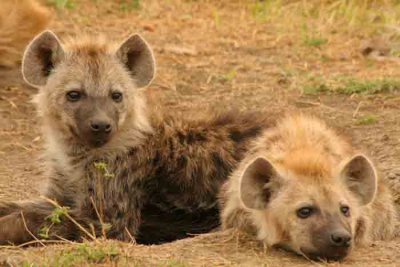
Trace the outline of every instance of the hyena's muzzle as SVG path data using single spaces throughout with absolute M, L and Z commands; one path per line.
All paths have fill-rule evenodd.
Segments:
M 100 147 L 107 143 L 111 138 L 116 131 L 118 119 L 118 112 L 115 106 L 111 102 L 108 98 L 101 99 L 97 99 L 93 97 L 78 109 L 75 113 L 75 119 L 78 129 L 79 135 L 82 140 L 89 145 L 93 147 Z
M 350 228 L 340 222 L 335 222 L 333 221 L 321 227 L 315 227 L 311 232 L 311 241 L 314 248 L 313 250 L 302 250 L 302 252 L 306 254 L 306 256 L 312 259 L 335 260 L 340 260 L 344 258 L 348 255 L 351 250 L 352 244 L 352 237 Z

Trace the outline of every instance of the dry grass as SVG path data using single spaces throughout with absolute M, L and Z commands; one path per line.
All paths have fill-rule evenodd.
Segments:
M 87 242 L 79 244 L 59 245 L 43 248 L 12 250 L 0 251 L 0 256 L 7 254 L 13 254 L 13 258 L 8 262 L 15 266 L 81 266 L 85 265 L 116 266 L 146 266 L 163 267 L 210 266 L 338 266 L 338 263 L 318 262 L 311 262 L 299 256 L 291 255 L 285 252 L 266 248 L 248 236 L 235 232 L 228 231 L 211 234 L 206 234 L 190 239 L 182 240 L 168 244 L 157 246 L 149 246 L 135 245 L 108 240 L 100 242 Z M 377 266 L 397 266 L 400 262 L 393 253 L 387 253 L 388 250 L 393 251 L 400 249 L 400 245 L 393 242 L 380 242 L 374 244 L 373 248 L 364 248 L 358 249 L 339 266 L 365 266 L 372 258 Z
M 398 90 L 400 73 L 397 43 L 399 39 L 397 26 L 400 19 L 399 4 L 394 1 L 350 1 L 344 0 L 322 1 L 211 1 L 171 0 L 167 1 L 95 0 L 50 0 L 50 6 L 54 7 L 55 19 L 51 28 L 63 36 L 84 32 L 105 33 L 112 39 L 122 39 L 132 32 L 141 32 L 154 48 L 158 64 L 158 75 L 147 94 L 154 101 L 161 101 L 170 108 L 179 110 L 200 109 L 210 105 L 233 106 L 243 109 L 264 109 L 283 112 L 294 109 L 316 114 L 351 135 L 357 145 L 366 146 L 381 167 L 383 173 L 391 175 L 390 181 L 398 194 L 400 204 L 400 175 L 394 174 L 400 157 L 400 122 L 398 118 L 400 99 Z M 43 240 L 45 247 L 21 249 L 14 247 L 0 248 L 0 260 L 15 266 L 78 266 L 92 265 L 117 266 L 308 266 L 312 265 L 347 266 L 399 266 L 400 240 L 376 243 L 372 246 L 358 249 L 344 263 L 311 263 L 302 258 L 279 251 L 266 249 L 257 242 L 236 233 L 210 234 L 159 246 L 144 246 L 97 239 L 83 244 L 65 243 L 55 245 Z M 41 146 L 36 120 L 32 115 L 32 107 L 28 100 L 35 91 L 23 85 L 17 71 L 0 73 L 0 149 L 0 199 L 22 199 L 38 195 L 36 185 L 42 182 L 42 163 L 32 159 L 37 157 Z M 373 38 L 384 39 L 389 52 L 379 57 L 364 57 L 360 50 L 363 42 Z

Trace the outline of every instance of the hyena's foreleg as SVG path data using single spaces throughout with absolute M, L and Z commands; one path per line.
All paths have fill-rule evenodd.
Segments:
M 34 239 L 34 235 L 37 235 L 39 229 L 51 212 L 52 208 L 51 204 L 41 200 L 35 201 L 13 202 L 0 202 L 0 244 L 20 244 Z
M 70 210 L 59 206 L 55 206 L 51 203 L 45 200 L 35 200 L 37 201 L 15 202 L 4 202 L 0 203 L 0 244 L 22 244 L 37 239 L 46 239 L 55 240 L 60 239 L 77 240 L 82 238 L 91 239 L 100 234 L 100 225 L 98 221 L 89 219 L 87 216 L 83 216 L 82 212 L 76 209 Z

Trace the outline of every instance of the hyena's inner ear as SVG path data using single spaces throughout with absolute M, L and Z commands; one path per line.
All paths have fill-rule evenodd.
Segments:
M 375 168 L 372 162 L 368 158 L 363 155 L 356 155 L 346 163 L 342 170 L 341 175 L 345 180 L 345 182 L 350 191 L 359 199 L 362 205 L 365 205 L 371 202 L 374 198 L 376 193 L 377 187 L 377 176 Z
M 45 85 L 54 68 L 62 59 L 64 55 L 64 52 L 59 40 L 53 32 L 49 31 L 44 31 L 36 36 L 27 47 L 24 54 L 22 64 L 22 73 L 24 78 L 27 83 L 35 87 L 39 87 Z
M 278 173 L 272 164 L 265 158 L 259 157 L 249 164 L 245 170 L 241 178 L 239 191 L 241 200 L 245 207 L 258 210 L 265 209 L 271 197 L 272 191 L 278 177 Z
M 117 51 L 117 56 L 123 63 L 128 70 L 135 81 L 137 86 L 140 88 L 147 86 L 153 79 L 155 75 L 155 61 L 152 50 L 145 40 L 139 35 L 136 34 L 131 36 L 123 42 Z

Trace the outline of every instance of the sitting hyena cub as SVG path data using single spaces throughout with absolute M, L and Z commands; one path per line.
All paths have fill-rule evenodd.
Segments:
M 338 260 L 344 258 L 350 251 L 353 246 L 370 240 L 390 238 L 393 234 L 396 217 L 391 195 L 388 190 L 378 178 L 374 165 L 365 155 L 358 153 L 343 139 L 323 123 L 314 118 L 299 115 L 286 117 L 273 128 L 265 131 L 224 186 L 221 194 L 222 214 L 222 223 L 224 228 L 237 228 L 256 233 L 258 238 L 270 246 L 275 246 L 290 250 L 309 258 Z
M 33 239 L 32 235 L 55 239 L 60 237 L 75 240 L 106 234 L 110 238 L 129 241 L 133 238 L 142 243 L 158 243 L 184 237 L 188 234 L 205 232 L 219 225 L 219 214 L 217 196 L 220 187 L 243 156 L 250 141 L 258 135 L 266 122 L 259 115 L 229 112 L 211 115 L 203 112 L 194 117 L 178 115 L 154 114 L 147 109 L 143 92 L 139 89 L 148 85 L 154 77 L 155 65 L 152 50 L 139 35 L 133 35 L 120 45 L 114 47 L 101 40 L 93 39 L 79 39 L 62 44 L 52 32 L 46 31 L 36 37 L 27 48 L 24 56 L 22 69 L 25 80 L 39 90 L 35 100 L 42 122 L 46 150 L 45 155 L 49 181 L 44 196 L 69 209 L 66 217 L 64 208 L 60 220 L 53 218 L 55 206 L 45 199 L 39 199 L 20 202 L 0 202 L 0 243 L 23 243 Z

